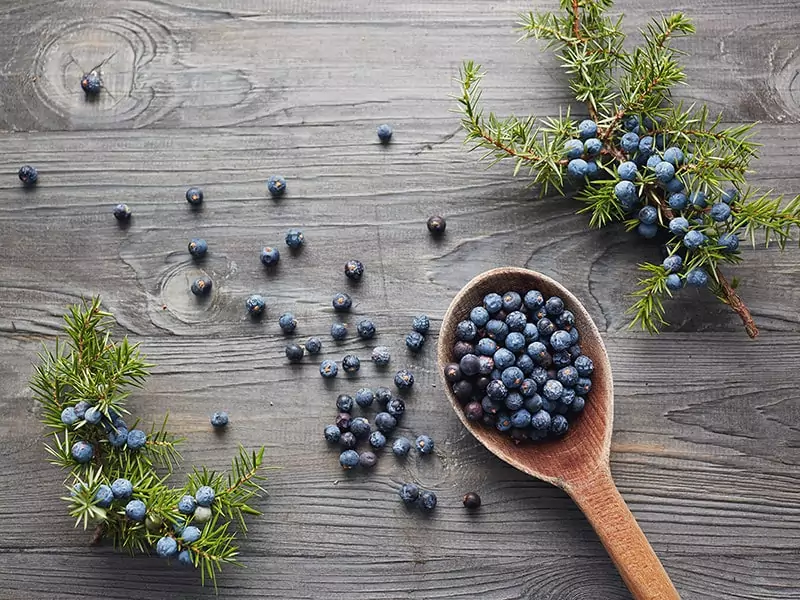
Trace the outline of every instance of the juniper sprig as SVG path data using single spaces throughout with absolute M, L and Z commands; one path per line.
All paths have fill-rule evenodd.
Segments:
M 57 339 L 53 349 L 43 349 L 29 384 L 41 406 L 41 419 L 49 431 L 50 442 L 45 445 L 52 463 L 68 471 L 65 500 L 70 515 L 85 529 L 95 527 L 93 543 L 110 537 L 115 547 L 134 553 L 148 553 L 156 548 L 160 539 L 166 541 L 157 551 L 182 563 L 200 569 L 202 582 L 209 578 L 216 586 L 216 576 L 225 564 L 239 564 L 235 528 L 246 533 L 245 516 L 261 514 L 250 504 L 265 491 L 261 488 L 264 447 L 250 453 L 241 447 L 227 475 L 204 469 L 192 471 L 183 487 L 169 487 L 172 469 L 180 463 L 179 439 L 167 430 L 167 419 L 145 432 L 138 428 L 138 420 L 126 423 L 129 389 L 142 387 L 152 366 L 145 362 L 137 344 L 131 344 L 126 337 L 116 343 L 111 336 L 112 315 L 102 310 L 97 298 L 69 308 L 64 318 L 66 341 Z M 194 497 L 203 485 L 215 490 L 212 502 L 202 510 Z M 184 529 L 193 525 L 202 531 L 196 540 L 183 539 Z M 144 504 L 142 515 L 134 514 L 137 501 Z
M 632 323 L 654 334 L 666 323 L 664 301 L 685 285 L 707 287 L 742 318 L 747 333 L 753 338 L 759 333 L 751 314 L 736 291 L 738 280 L 728 281 L 721 267 L 741 262 L 740 237 L 747 237 L 754 247 L 761 238 L 767 246 L 774 239 L 782 249 L 800 226 L 800 195 L 784 204 L 783 199 L 747 186 L 746 175 L 760 145 L 752 140 L 754 124 L 723 126 L 722 115 L 712 116 L 705 106 L 685 105 L 672 99 L 672 89 L 687 82 L 678 58 L 683 52 L 673 47 L 673 40 L 695 33 L 694 25 L 681 12 L 655 19 L 643 30 L 640 45 L 627 49 L 621 19 L 607 15 L 614 0 L 560 0 L 560 12 L 530 13 L 520 16 L 521 39 L 538 38 L 556 52 L 570 78 L 570 87 L 577 101 L 585 104 L 589 119 L 578 122 L 566 109 L 556 118 L 501 118 L 481 108 L 481 67 L 470 61 L 463 63 L 458 80 L 461 92 L 456 96 L 468 144 L 494 163 L 507 158 L 515 161 L 515 175 L 525 168 L 544 196 L 552 189 L 568 193 L 584 205 L 578 212 L 588 214 L 590 227 L 601 227 L 616 221 L 662 243 L 668 257 L 663 263 L 645 262 L 639 266 L 644 274 L 633 294 Z

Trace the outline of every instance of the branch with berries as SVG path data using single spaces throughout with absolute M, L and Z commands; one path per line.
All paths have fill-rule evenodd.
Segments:
M 77 526 L 94 529 L 92 544 L 109 537 L 116 548 L 135 554 L 154 552 L 163 558 L 176 559 L 177 564 L 200 569 L 201 581 L 211 580 L 216 585 L 216 576 L 225 564 L 239 564 L 235 530 L 246 533 L 245 516 L 261 514 L 250 504 L 264 492 L 262 469 L 264 447 L 251 453 L 241 447 L 227 475 L 205 469 L 192 471 L 183 487 L 169 487 L 172 470 L 181 460 L 177 447 L 181 441 L 168 431 L 166 417 L 161 425 L 144 431 L 137 420 L 128 424 L 129 413 L 126 407 L 130 388 L 142 388 L 152 365 L 147 364 L 136 345 L 124 338 L 118 343 L 111 338 L 111 314 L 102 310 L 99 298 L 70 308 L 64 318 L 66 340 L 57 339 L 54 348 L 42 350 L 29 385 L 41 406 L 41 419 L 49 431 L 50 442 L 45 445 L 51 462 L 69 472 L 64 499 Z
M 748 187 L 745 178 L 759 145 L 751 140 L 753 124 L 722 127 L 722 115 L 712 117 L 706 107 L 685 106 L 670 97 L 674 86 L 685 83 L 685 74 L 677 59 L 683 53 L 672 47 L 672 40 L 695 33 L 694 25 L 680 12 L 655 20 L 642 32 L 642 44 L 630 50 L 623 48 L 622 19 L 608 16 L 614 0 L 560 0 L 561 13 L 528 13 L 520 18 L 521 37 L 542 39 L 559 54 L 576 100 L 585 104 L 589 118 L 578 121 L 568 111 L 557 118 L 500 118 L 481 109 L 481 67 L 466 61 L 460 70 L 458 101 L 468 145 L 484 151 L 483 159 L 516 161 L 514 174 L 525 168 L 545 196 L 552 188 L 562 194 L 567 188 L 583 206 L 578 212 L 588 213 L 591 228 L 621 222 L 647 239 L 655 239 L 665 246 L 667 257 L 660 263 L 645 262 L 639 266 L 643 273 L 629 309 L 633 325 L 656 334 L 666 323 L 664 301 L 686 286 L 708 288 L 739 315 L 750 338 L 759 334 L 750 311 L 737 293 L 738 280 L 728 281 L 722 268 L 741 262 L 740 240 L 775 242 L 783 249 L 800 227 L 800 195 L 785 204 L 782 198 Z

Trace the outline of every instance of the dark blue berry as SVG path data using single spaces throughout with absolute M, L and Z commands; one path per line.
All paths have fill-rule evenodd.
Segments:
M 188 246 L 188 250 L 191 255 L 196 258 L 203 257 L 207 253 L 208 247 L 207 242 L 203 239 L 198 238 L 194 238 L 189 242 Z
M 303 359 L 304 353 L 304 348 L 296 344 L 291 344 L 286 346 L 285 350 L 285 354 L 287 358 L 290 362 L 298 362 Z
M 405 404 L 403 400 L 399 398 L 394 398 L 387 403 L 385 408 L 388 413 L 396 418 L 400 418 L 404 414 L 405 410 Z
M 412 325 L 412 330 L 424 335 L 428 333 L 430 326 L 430 318 L 426 315 L 422 314 L 413 318 Z
M 375 399 L 379 405 L 385 407 L 386 405 L 393 397 L 391 390 L 388 387 L 380 386 L 375 389 Z
M 534 395 L 538 390 L 538 384 L 534 380 L 527 376 L 520 385 L 519 391 L 525 398 L 530 397 Z
M 545 301 L 542 293 L 537 290 L 529 290 L 525 295 L 523 300 L 525 307 L 530 310 L 534 310 L 538 309 L 543 306 Z
M 254 294 L 249 296 L 246 300 L 246 307 L 247 311 L 252 317 L 256 317 L 260 316 L 264 313 L 266 306 L 264 299 L 260 295 Z
M 706 194 L 702 191 L 695 191 L 690 194 L 688 199 L 690 203 L 696 207 L 701 209 L 707 207 L 707 198 Z
M 695 287 L 705 287 L 708 283 L 709 280 L 708 275 L 704 269 L 700 268 L 695 268 L 686 273 L 686 284 Z
M 114 216 L 117 220 L 122 222 L 127 221 L 130 219 L 132 212 L 130 208 L 127 204 L 121 203 L 115 206 L 112 211 Z
M 354 281 L 358 281 L 362 278 L 364 271 L 364 266 L 362 262 L 354 259 L 351 259 L 345 263 L 344 270 L 345 276 Z
M 531 428 L 539 430 L 545 430 L 549 429 L 551 422 L 551 417 L 549 413 L 543 409 L 531 415 Z
M 282 196 L 285 192 L 287 187 L 286 181 L 284 177 L 276 175 L 269 176 L 267 183 L 267 188 L 269 192 L 272 197 L 278 197 Z
M 585 119 L 579 123 L 578 128 L 579 135 L 583 139 L 592 138 L 596 135 L 598 131 L 598 127 L 596 122 L 590 119 Z
M 453 383 L 458 381 L 462 379 L 462 375 L 459 363 L 450 363 L 445 366 L 444 371 L 444 375 L 447 381 Z
M 628 132 L 621 137 L 620 142 L 620 147 L 625 153 L 630 154 L 635 153 L 638 149 L 640 139 L 637 133 L 632 132 Z
M 406 483 L 401 486 L 398 492 L 401 499 L 405 504 L 414 504 L 418 499 L 420 495 L 419 487 L 415 484 L 411 483 Z
M 419 505 L 421 509 L 427 512 L 433 511 L 436 507 L 437 503 L 437 498 L 434 492 L 429 491 L 425 491 L 420 494 L 419 499 Z
M 550 426 L 550 432 L 557 436 L 563 436 L 567 432 L 569 425 L 567 419 L 563 416 L 559 414 L 553 417 Z
M 273 247 L 268 246 L 261 249 L 260 259 L 263 265 L 269 267 L 275 266 L 280 260 L 280 253 L 278 249 Z
M 411 388 L 414 383 L 414 377 L 413 373 L 406 369 L 402 369 L 395 374 L 394 379 L 394 383 L 397 388 L 402 390 Z
M 581 377 L 589 377 L 593 373 L 594 367 L 592 359 L 587 356 L 583 355 L 575 359 L 574 366 L 578 372 Z
M 694 249 L 698 248 L 705 243 L 707 238 L 704 234 L 696 230 L 690 230 L 684 235 L 683 242 L 684 246 L 689 249 Z
M 728 188 L 722 192 L 721 196 L 721 200 L 727 204 L 731 204 L 736 201 L 739 197 L 739 191 L 735 188 Z
M 516 358 L 513 352 L 506 348 L 500 348 L 494 354 L 493 358 L 497 369 L 503 370 L 515 364 Z
M 354 373 L 360 370 L 360 360 L 357 356 L 348 354 L 343 357 L 342 362 L 342 366 L 343 370 L 347 373 Z
M 432 438 L 424 434 L 417 437 L 415 441 L 415 446 L 421 454 L 429 454 L 433 452 L 434 448 L 434 442 Z
M 473 341 L 477 336 L 477 326 L 470 320 L 461 320 L 456 327 L 456 338 L 463 341 Z
M 459 364 L 461 373 L 468 378 L 478 374 L 481 368 L 481 364 L 478 356 L 472 354 L 468 354 L 461 358 Z
M 392 447 L 392 451 L 395 456 L 400 457 L 406 456 L 410 452 L 412 445 L 409 439 L 405 437 L 399 437 L 393 442 Z
M 681 269 L 683 261 L 681 255 L 673 255 L 666 257 L 662 263 L 662 265 L 668 273 L 673 273 L 678 271 Z
M 539 340 L 540 335 L 536 323 L 527 323 L 523 329 L 522 332 L 527 344 L 534 342 Z
M 588 175 L 589 169 L 588 162 L 580 158 L 569 160 L 567 167 L 567 173 L 572 179 L 579 180 L 583 179 Z
M 506 313 L 510 313 L 519 310 L 522 306 L 522 298 L 518 293 L 513 291 L 509 291 L 504 294 L 502 298 L 502 308 Z
M 733 233 L 725 233 L 720 236 L 718 240 L 718 244 L 723 247 L 723 251 L 729 253 L 734 252 L 738 249 L 739 245 L 739 239 L 737 235 Z
M 543 399 L 539 394 L 534 392 L 533 394 L 529 396 L 524 398 L 524 406 L 527 411 L 532 415 L 542 409 L 543 403 Z
M 305 349 L 310 355 L 314 355 L 319 353 L 322 348 L 322 344 L 321 340 L 317 337 L 310 337 L 305 343 Z
M 279 318 L 279 326 L 284 334 L 290 334 L 294 332 L 297 326 L 297 321 L 292 313 L 288 312 L 282 314 Z
M 576 396 L 572 402 L 569 407 L 570 411 L 574 413 L 579 413 L 584 409 L 585 405 L 585 399 L 580 396 Z
M 537 364 L 542 365 L 546 363 L 550 358 L 547 348 L 544 343 L 537 341 L 528 345 L 526 352 L 533 360 Z
M 335 322 L 331 325 L 330 334 L 334 340 L 339 341 L 343 340 L 347 335 L 348 330 L 345 324 L 337 322 Z
M 525 328 L 527 324 L 527 318 L 523 312 L 517 310 L 509 313 L 506 318 L 505 322 L 511 332 L 522 332 Z
M 501 380 L 496 379 L 491 381 L 488 385 L 486 389 L 487 396 L 492 400 L 498 401 L 502 401 L 506 398 L 508 394 L 508 390 Z
M 532 371 L 535 365 L 532 359 L 526 354 L 521 354 L 517 359 L 515 365 L 522 371 L 525 376 L 529 375 Z
M 562 351 L 568 349 L 573 343 L 569 332 L 563 330 L 559 330 L 552 333 L 550 337 L 550 343 L 554 351 Z
M 577 383 L 574 388 L 576 394 L 580 396 L 584 396 L 588 394 L 591 389 L 591 379 L 584 377 L 580 377 Z
M 335 311 L 341 312 L 345 311 L 349 311 L 352 306 L 352 298 L 348 294 L 341 292 L 334 294 L 332 301 L 332 305 Z
M 508 390 L 519 388 L 525 377 L 521 370 L 515 366 L 511 366 L 503 370 L 501 380 Z
M 668 198 L 668 203 L 670 207 L 673 211 L 680 211 L 685 209 L 688 205 L 688 199 L 686 195 L 682 193 L 672 193 Z
M 359 462 L 359 455 L 355 450 L 349 449 L 344 451 L 340 455 L 340 464 L 344 470 L 349 470 L 358 466 Z
M 577 397 L 575 393 L 574 389 L 569 388 L 565 388 L 562 393 L 560 400 L 561 403 L 565 405 L 570 405 L 574 400 Z
M 514 412 L 511 416 L 511 420 L 513 427 L 520 428 L 525 428 L 529 426 L 531 421 L 531 413 L 527 410 L 522 408 Z
M 602 150 L 603 144 L 601 140 L 597 138 L 590 138 L 585 141 L 583 150 L 585 155 L 590 156 L 590 157 L 599 155 Z
M 97 71 L 95 70 L 84 74 L 81 79 L 80 85 L 86 96 L 95 96 L 99 94 L 103 86 L 101 77 Z
M 638 214 L 638 218 L 640 222 L 646 224 L 650 225 L 655 223 L 658 219 L 658 212 L 656 208 L 652 206 L 648 205 L 641 208 Z
M 497 350 L 498 346 L 496 342 L 490 338 L 481 338 L 475 346 L 475 350 L 478 354 L 486 356 L 493 356 Z
M 524 404 L 524 399 L 522 395 L 518 392 L 514 391 L 515 392 L 509 392 L 505 399 L 504 403 L 507 409 L 513 412 L 519 410 Z
M 584 143 L 576 139 L 572 139 L 565 142 L 564 147 L 564 153 L 568 159 L 579 159 L 583 155 L 584 147 Z
M 504 405 L 504 401 L 492 399 L 487 394 L 481 401 L 481 407 L 484 413 L 484 414 L 495 415 L 502 409 Z
M 639 223 L 637 227 L 637 231 L 640 235 L 646 239 L 652 239 L 657 235 L 658 231 L 658 225 L 652 224 Z
M 544 385 L 542 393 L 545 399 L 549 400 L 552 402 L 559 400 L 563 391 L 563 385 L 559 381 L 554 379 L 550 379 Z
M 356 437 L 360 439 L 368 437 L 371 431 L 371 427 L 368 420 L 363 417 L 356 417 L 351 420 L 350 426 L 350 430 Z
M 557 376 L 559 381 L 566 387 L 571 387 L 577 384 L 577 381 L 579 377 L 579 374 L 577 370 L 574 366 L 565 366 L 559 370 Z
M 540 319 L 537 323 L 537 327 L 539 331 L 541 336 L 548 337 L 552 335 L 556 330 L 556 325 L 548 318 L 547 317 Z
M 509 415 L 505 413 L 499 413 L 496 417 L 496 421 L 495 425 L 496 429 L 502 432 L 506 432 L 510 431 L 513 426 Z
M 334 378 L 338 373 L 338 367 L 335 361 L 327 359 L 320 364 L 319 370 L 320 374 L 323 378 Z
M 675 274 L 669 274 L 666 278 L 665 282 L 667 289 L 674 291 L 679 290 L 683 287 L 683 283 L 679 275 Z
M 516 353 L 522 350 L 526 345 L 525 339 L 524 335 L 518 332 L 512 332 L 508 334 L 505 340 L 505 347 L 512 352 Z
M 353 399 L 350 395 L 342 394 L 337 397 L 336 403 L 337 409 L 341 412 L 350 413 L 353 409 Z
M 378 430 L 385 434 L 389 433 L 395 429 L 397 425 L 397 419 L 387 412 L 380 412 L 375 417 L 375 425 Z
M 638 173 L 638 168 L 635 162 L 630 161 L 626 161 L 621 163 L 617 168 L 617 174 L 622 180 L 635 181 L 637 177 Z
M 719 202 L 713 204 L 709 212 L 709 214 L 714 221 L 719 222 L 724 222 L 730 217 L 731 213 L 731 209 L 729 205 L 723 202 Z
M 346 449 L 355 449 L 358 444 L 358 439 L 351 431 L 347 431 L 342 433 L 339 440 L 341 446 Z
M 430 233 L 436 235 L 440 235 L 444 233 L 446 229 L 446 221 L 443 216 L 438 215 L 430 216 L 427 222 L 427 227 Z
M 198 206 L 202 204 L 204 196 L 202 189 L 196 187 L 192 187 L 186 190 L 185 197 L 188 203 L 193 206 Z
M 362 408 L 367 408 L 373 404 L 375 396 L 373 391 L 369 388 L 360 388 L 355 395 L 355 402 Z
M 324 431 L 324 436 L 326 440 L 330 443 L 338 443 L 341 436 L 341 432 L 339 428 L 335 425 L 327 425 Z
M 483 300 L 483 306 L 487 312 L 491 315 L 498 313 L 502 308 L 503 301 L 501 295 L 494 293 L 490 293 L 485 296 Z
M 486 324 L 485 330 L 487 337 L 491 338 L 500 343 L 504 342 L 509 332 L 509 327 L 504 321 L 493 319 Z
M 197 296 L 201 296 L 207 294 L 211 291 L 212 285 L 212 280 L 208 277 L 202 277 L 195 279 L 191 286 L 191 290 L 193 294 Z
M 487 310 L 484 307 L 480 306 L 472 309 L 470 313 L 470 320 L 478 327 L 484 327 L 489 320 L 490 320 L 490 316 Z
M 380 141 L 384 143 L 388 142 L 391 138 L 393 133 L 392 127 L 387 124 L 382 124 L 377 127 L 377 135 Z
M 471 382 L 466 380 L 461 380 L 463 381 L 456 382 L 452 387 L 454 395 L 461 401 L 464 402 L 468 401 L 473 395 L 473 386 Z
M 287 233 L 285 238 L 285 242 L 288 247 L 292 249 L 299 249 L 304 243 L 304 234 L 300 231 L 296 229 L 290 229 Z
M 219 411 L 212 414 L 210 421 L 211 425 L 216 428 L 223 428 L 227 426 L 229 422 L 229 417 L 227 413 L 223 411 Z

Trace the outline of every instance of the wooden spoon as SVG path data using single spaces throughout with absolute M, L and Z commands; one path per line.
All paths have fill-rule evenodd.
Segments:
M 559 295 L 574 314 L 581 337 L 579 343 L 583 352 L 593 360 L 592 388 L 588 396 L 584 410 L 571 424 L 568 433 L 562 438 L 550 441 L 516 444 L 508 435 L 466 419 L 462 406 L 445 380 L 446 394 L 461 422 L 484 446 L 503 461 L 532 476 L 546 481 L 562 489 L 571 496 L 590 522 L 636 600 L 679 600 L 680 596 L 613 482 L 609 462 L 613 415 L 613 387 L 610 363 L 599 332 L 587 311 L 574 295 L 556 281 L 536 272 L 519 268 L 497 268 L 475 277 L 454 298 L 443 320 L 438 347 L 438 364 L 442 379 L 445 365 L 452 362 L 452 351 L 457 323 L 467 318 L 471 309 L 481 304 L 484 296 L 491 292 L 516 291 L 522 295 L 528 290 L 537 289 L 545 296 Z

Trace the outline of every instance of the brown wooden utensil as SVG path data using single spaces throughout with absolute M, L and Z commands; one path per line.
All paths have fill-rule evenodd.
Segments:
M 497 268 L 475 277 L 454 298 L 443 320 L 438 347 L 438 366 L 442 379 L 445 365 L 453 360 L 451 355 L 457 323 L 467 318 L 472 307 L 481 305 L 483 297 L 490 292 L 516 291 L 523 295 L 527 290 L 538 289 L 544 296 L 559 295 L 574 314 L 581 337 L 579 343 L 583 352 L 593 360 L 592 388 L 587 398 L 584 411 L 571 423 L 568 433 L 562 438 L 550 441 L 516 444 L 508 435 L 466 419 L 462 406 L 445 380 L 446 394 L 461 422 L 485 447 L 502 460 L 531 476 L 550 482 L 570 495 L 590 522 L 636 600 L 679 600 L 680 596 L 616 487 L 611 476 L 609 460 L 613 415 L 613 388 L 611 368 L 600 333 L 586 310 L 573 294 L 557 282 L 537 272 L 519 268 Z

